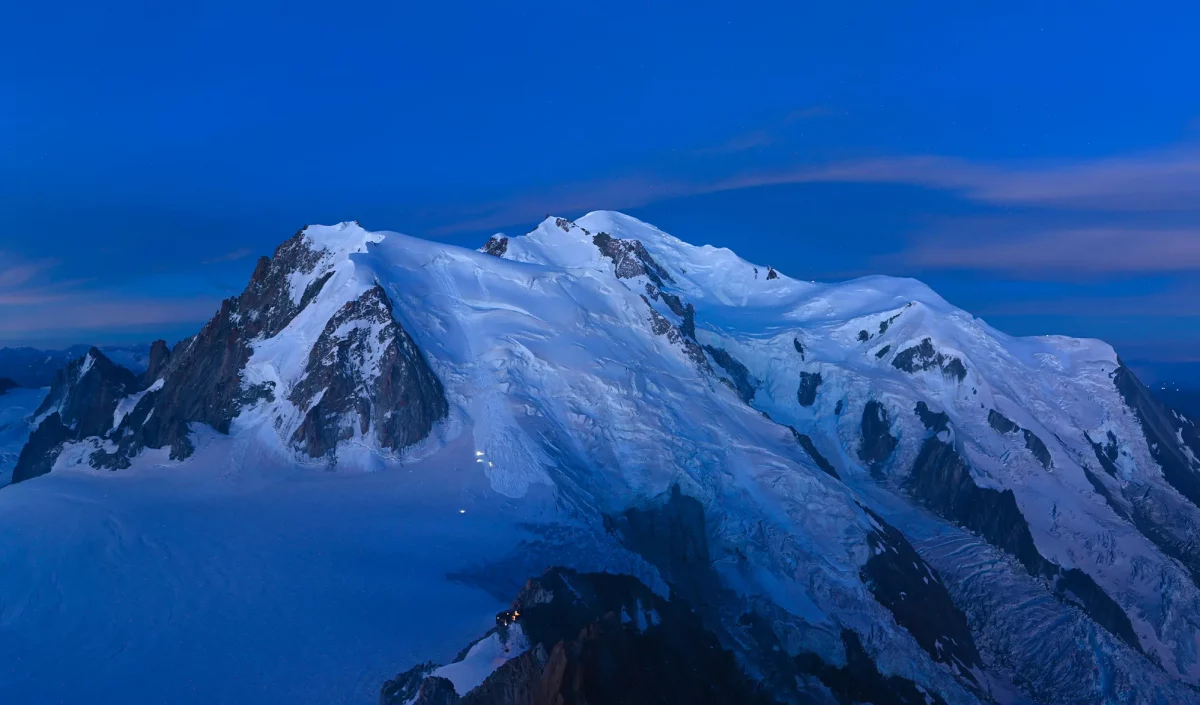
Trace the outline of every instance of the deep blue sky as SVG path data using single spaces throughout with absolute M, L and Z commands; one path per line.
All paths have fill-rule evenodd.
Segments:
M 1061 333 L 1108 338 L 1131 360 L 1200 362 L 1200 11 L 1185 3 L 802 3 L 272 3 L 271 2 L 5 3 L 0 49 L 0 312 L 0 343 L 57 346 L 80 341 L 117 342 L 186 335 L 244 283 L 257 257 L 306 223 L 348 220 L 476 247 L 497 229 L 518 234 L 548 213 L 573 216 L 594 208 L 624 209 L 686 239 L 732 247 L 745 257 L 804 278 L 839 278 L 872 272 L 919 276 L 951 300 L 1014 334 Z

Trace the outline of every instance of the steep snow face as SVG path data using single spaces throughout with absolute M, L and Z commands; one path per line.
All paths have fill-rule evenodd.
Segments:
M 681 590 L 750 669 L 788 679 L 772 659 L 814 654 L 832 674 L 864 651 L 878 670 L 955 704 L 990 698 L 1066 702 L 1129 696 L 1135 701 L 1185 700 L 1200 676 L 1198 557 L 1192 547 L 1197 511 L 1165 478 L 1150 444 L 1189 439 L 1173 420 L 1152 440 L 1113 382 L 1120 361 L 1105 343 L 1061 338 L 1016 339 L 1001 334 L 912 280 L 871 277 L 833 285 L 800 281 L 717 248 L 692 246 L 628 216 L 600 211 L 574 221 L 549 218 L 525 237 L 494 238 L 478 253 L 349 224 L 305 228 L 260 265 L 245 293 L 229 301 L 203 331 L 171 352 L 157 387 L 132 394 L 107 411 L 118 427 L 64 447 L 54 472 L 99 465 L 152 475 L 157 465 L 220 467 L 226 476 L 309 464 L 354 469 L 467 473 L 481 483 L 470 493 L 496 511 L 522 511 L 537 540 L 507 542 L 458 566 L 460 579 L 507 600 L 524 579 L 558 563 L 633 574 L 658 589 Z

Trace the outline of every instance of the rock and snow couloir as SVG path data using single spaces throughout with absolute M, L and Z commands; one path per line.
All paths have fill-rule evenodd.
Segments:
M 423 467 L 448 466 L 465 445 L 496 498 L 539 506 L 538 541 L 525 541 L 457 576 L 500 595 L 551 569 L 628 574 L 655 592 L 659 610 L 695 612 L 659 625 L 588 612 L 577 634 L 560 634 L 497 653 L 541 653 L 507 669 L 495 658 L 470 687 L 528 692 L 549 667 L 586 668 L 589 638 L 655 653 L 653 630 L 700 623 L 768 702 L 1181 702 L 1196 697 L 1200 677 L 1200 436 L 1193 422 L 1159 404 L 1099 340 L 1009 338 L 913 281 L 875 276 L 834 285 L 798 281 L 718 248 L 692 246 L 622 213 L 596 212 L 574 221 L 550 218 L 521 238 L 496 236 L 478 253 L 347 223 L 305 228 L 259 263 L 244 293 L 227 301 L 197 335 L 174 346 L 156 345 L 143 376 L 127 373 L 93 349 L 57 378 L 13 479 L 73 468 L 125 469 L 188 464 L 205 444 L 242 462 L 376 469 L 421 461 Z M 423 689 L 468 701 L 471 692 L 449 692 L 432 665 L 401 677 L 405 703 Z M 734 692 L 750 686 L 731 675 L 720 684 Z M 529 613 L 510 622 L 530 634 Z

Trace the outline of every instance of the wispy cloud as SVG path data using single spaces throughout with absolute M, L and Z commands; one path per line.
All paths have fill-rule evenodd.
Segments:
M 54 301 L 52 308 L 24 307 L 8 311 L 0 320 L 0 335 L 22 337 L 44 332 L 87 331 L 98 331 L 206 320 L 217 310 L 218 302 L 207 298 L 181 299 L 183 300 L 137 298 L 90 301 L 79 297 Z
M 15 257 L 0 252 L 0 291 L 17 287 L 25 284 L 57 264 L 54 260 L 49 259 L 32 262 L 18 262 Z
M 50 332 L 60 335 L 75 331 L 99 331 L 207 320 L 220 303 L 213 297 L 159 298 L 149 296 L 133 297 L 90 286 L 93 282 L 84 279 L 54 280 L 54 268 L 58 264 L 53 260 L 23 262 L 5 254 L 0 271 L 0 338 L 26 339 L 33 335 Z
M 911 185 L 957 193 L 966 200 L 992 205 L 1129 213 L 1177 213 L 1200 214 L 1200 148 L 1180 147 L 1145 154 L 1098 159 L 1028 164 L 999 164 L 936 156 L 909 156 L 799 165 L 787 168 L 753 169 L 702 177 L 644 173 L 563 184 L 546 191 L 488 204 L 470 217 L 443 225 L 436 232 L 445 233 L 492 228 L 531 221 L 546 213 L 564 213 L 597 208 L 633 208 L 668 199 L 766 186 L 812 183 L 887 183 Z M 713 157 L 766 142 L 770 135 L 749 134 L 708 150 Z
M 1028 234 L 1014 233 L 976 237 L 964 232 L 957 238 L 938 237 L 920 242 L 899 257 L 907 264 L 933 268 L 948 268 L 1015 273 L 1058 273 L 1073 274 L 1179 272 L 1200 270 L 1200 229 L 1163 229 L 1128 227 L 1094 227 L 1090 228 L 1064 228 Z
M 695 154 L 704 155 L 711 155 L 732 154 L 769 146 L 774 142 L 774 138 L 769 130 L 761 129 L 739 135 L 723 143 L 714 146 L 697 149 Z
M 241 260 L 253 254 L 253 250 L 246 248 L 239 248 L 232 251 L 210 258 L 201 261 L 201 264 L 206 265 L 225 263 Z

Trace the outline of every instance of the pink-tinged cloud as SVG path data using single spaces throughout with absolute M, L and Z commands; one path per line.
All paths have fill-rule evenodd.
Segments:
M 0 319 L 0 335 L 19 337 L 24 334 L 52 331 L 87 331 L 206 321 L 216 312 L 220 304 L 217 299 L 203 298 L 167 300 L 147 299 L 94 300 L 90 297 L 73 297 L 45 306 L 24 306 L 4 312 Z
M 1200 271 L 1200 229 L 1100 228 L 1076 228 L 1045 231 L 1031 235 L 987 236 L 986 240 L 973 240 L 968 232 L 955 239 L 939 238 L 921 242 L 900 257 L 904 263 L 924 267 L 995 271 L 1078 274 Z
M 766 186 L 812 183 L 883 183 L 904 184 L 954 192 L 969 200 L 994 205 L 1131 213 L 1200 213 L 1200 148 L 1178 148 L 1143 155 L 1054 163 L 1022 164 L 994 164 L 937 156 L 912 156 L 802 165 L 789 168 L 735 172 L 712 178 L 639 174 L 564 184 L 541 193 L 497 202 L 478 210 L 474 215 L 442 226 L 434 232 L 441 234 L 494 228 L 535 220 L 547 213 L 568 213 L 599 208 L 618 209 L 633 208 L 668 199 Z M 754 142 L 748 135 L 741 143 L 736 140 L 708 150 L 715 160 L 727 145 L 746 147 Z
M 0 291 L 20 286 L 29 282 L 39 275 L 53 267 L 57 263 L 52 260 L 43 260 L 35 262 L 18 262 L 3 253 L 0 253 Z

